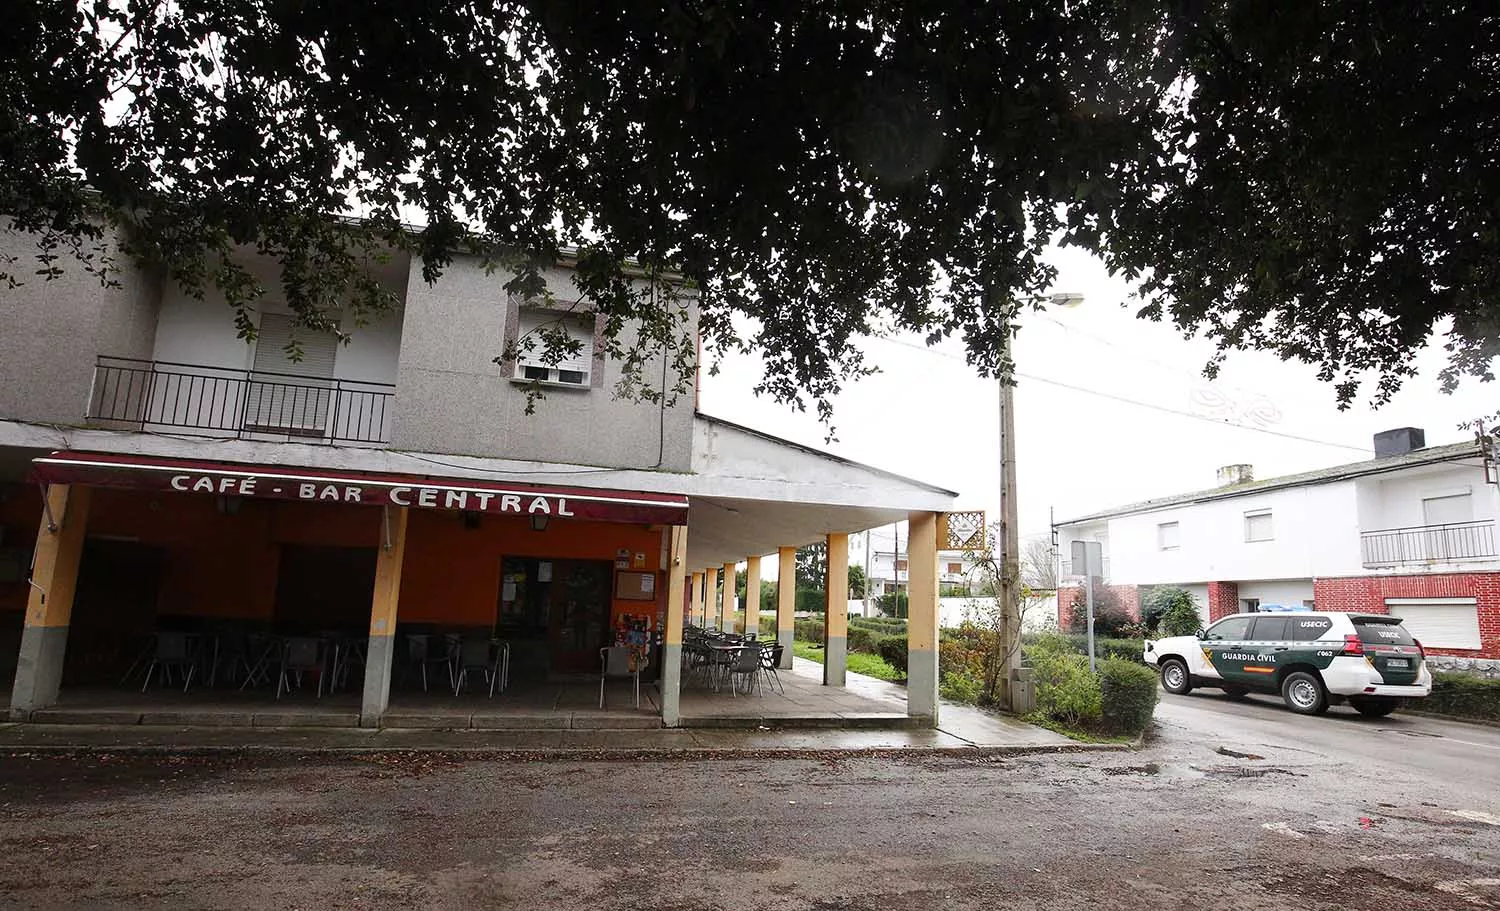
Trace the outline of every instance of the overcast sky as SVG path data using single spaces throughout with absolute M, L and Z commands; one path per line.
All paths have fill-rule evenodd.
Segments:
M 1500 385 L 1469 381 L 1451 396 L 1440 392 L 1435 374 L 1446 362 L 1440 341 L 1415 354 L 1421 371 L 1387 406 L 1372 411 L 1367 394 L 1343 413 L 1337 409 L 1332 385 L 1318 382 L 1313 368 L 1259 353 L 1234 353 L 1214 383 L 1201 375 L 1214 346 L 1202 339 L 1187 340 L 1170 326 L 1137 319 L 1128 283 L 1109 277 L 1100 261 L 1079 250 L 1057 250 L 1052 258 L 1060 273 L 1055 290 L 1086 295 L 1080 307 L 1024 315 L 1014 352 L 1021 376 L 1016 392 L 1018 507 L 1022 535 L 1045 533 L 1053 509 L 1060 520 L 1115 505 L 1214 486 L 1218 466 L 1248 462 L 1259 479 L 1371 458 L 1373 433 L 1406 425 L 1425 429 L 1429 446 L 1468 439 L 1456 424 L 1500 409 Z M 982 380 L 964 362 L 958 341 L 928 350 L 916 337 L 867 342 L 869 357 L 883 372 L 851 385 L 835 402 L 836 441 L 828 445 L 818 420 L 750 393 L 762 369 L 758 358 L 738 357 L 724 361 L 719 376 L 703 376 L 701 410 L 855 460 L 959 491 L 958 508 L 985 508 L 993 521 L 998 509 L 998 393 L 995 381 Z

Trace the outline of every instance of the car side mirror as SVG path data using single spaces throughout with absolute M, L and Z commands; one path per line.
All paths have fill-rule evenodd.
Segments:
M 1206 634 L 1206 630 L 1200 628 L 1195 631 L 1195 637 L 1201 640 L 1205 638 Z

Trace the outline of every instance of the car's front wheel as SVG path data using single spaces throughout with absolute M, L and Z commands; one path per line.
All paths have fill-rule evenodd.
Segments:
M 1357 697 L 1351 696 L 1348 703 L 1362 716 L 1372 718 L 1378 718 L 1388 716 L 1400 706 L 1400 699 L 1389 697 Z
M 1177 695 L 1184 695 L 1190 693 L 1193 688 L 1191 678 L 1184 663 L 1180 660 L 1175 658 L 1162 661 L 1160 668 L 1160 674 L 1162 686 L 1167 692 Z
M 1283 680 L 1281 689 L 1284 701 L 1291 710 L 1298 713 L 1312 715 L 1321 714 L 1327 711 L 1329 704 L 1327 692 L 1320 679 L 1311 673 L 1298 671 L 1290 674 Z

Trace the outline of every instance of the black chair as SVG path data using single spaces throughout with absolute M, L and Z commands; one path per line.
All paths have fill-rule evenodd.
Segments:
M 148 689 L 153 671 L 157 671 L 159 683 L 169 683 L 174 669 L 183 675 L 183 691 L 188 692 L 197 669 L 196 657 L 193 653 L 191 638 L 188 633 L 176 631 L 159 631 L 154 634 L 151 656 L 141 690 L 143 693 Z
M 489 686 L 489 696 L 493 697 L 500 674 L 498 655 L 489 638 L 467 637 L 461 640 L 457 650 L 454 690 L 455 697 L 460 694 L 471 669 L 482 673 Z
M 454 686 L 455 678 L 448 642 L 445 637 L 431 634 L 409 634 L 407 638 L 408 649 L 407 653 L 408 665 L 420 668 L 424 693 L 429 690 L 428 668 L 440 666 L 447 671 L 449 687 Z
M 316 673 L 318 678 L 317 696 L 321 699 L 327 674 L 325 641 L 314 637 L 290 637 L 283 643 L 276 695 L 278 700 L 284 692 L 289 692 L 294 679 L 299 689 L 302 685 L 304 673 Z

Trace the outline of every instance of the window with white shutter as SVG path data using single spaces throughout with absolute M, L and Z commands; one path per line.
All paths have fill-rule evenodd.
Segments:
M 1244 513 L 1245 540 L 1247 543 L 1271 541 L 1274 535 L 1272 511 L 1268 510 L 1260 510 Z
M 336 335 L 293 327 L 292 316 L 268 313 L 262 315 L 257 335 L 251 378 L 246 391 L 245 430 L 303 436 L 323 436 L 333 395 L 332 381 L 338 344 Z M 301 354 L 299 361 L 290 360 L 287 350 L 294 337 Z
M 1157 527 L 1158 546 L 1160 550 L 1175 550 L 1179 548 L 1180 538 L 1180 527 L 1178 522 L 1159 523 Z
M 1423 499 L 1424 524 L 1429 526 L 1461 523 L 1473 521 L 1472 493 L 1462 494 L 1427 498 Z
M 548 310 L 522 309 L 519 313 L 519 322 L 515 339 L 517 356 L 515 378 L 586 387 L 590 386 L 594 359 L 594 318 L 592 314 L 577 315 Z M 549 351 L 549 339 L 556 339 L 558 333 L 564 333 L 569 343 L 565 352 Z
M 1390 614 L 1401 619 L 1408 632 L 1426 648 L 1479 650 L 1482 646 L 1476 598 L 1393 599 L 1386 599 L 1386 605 Z

